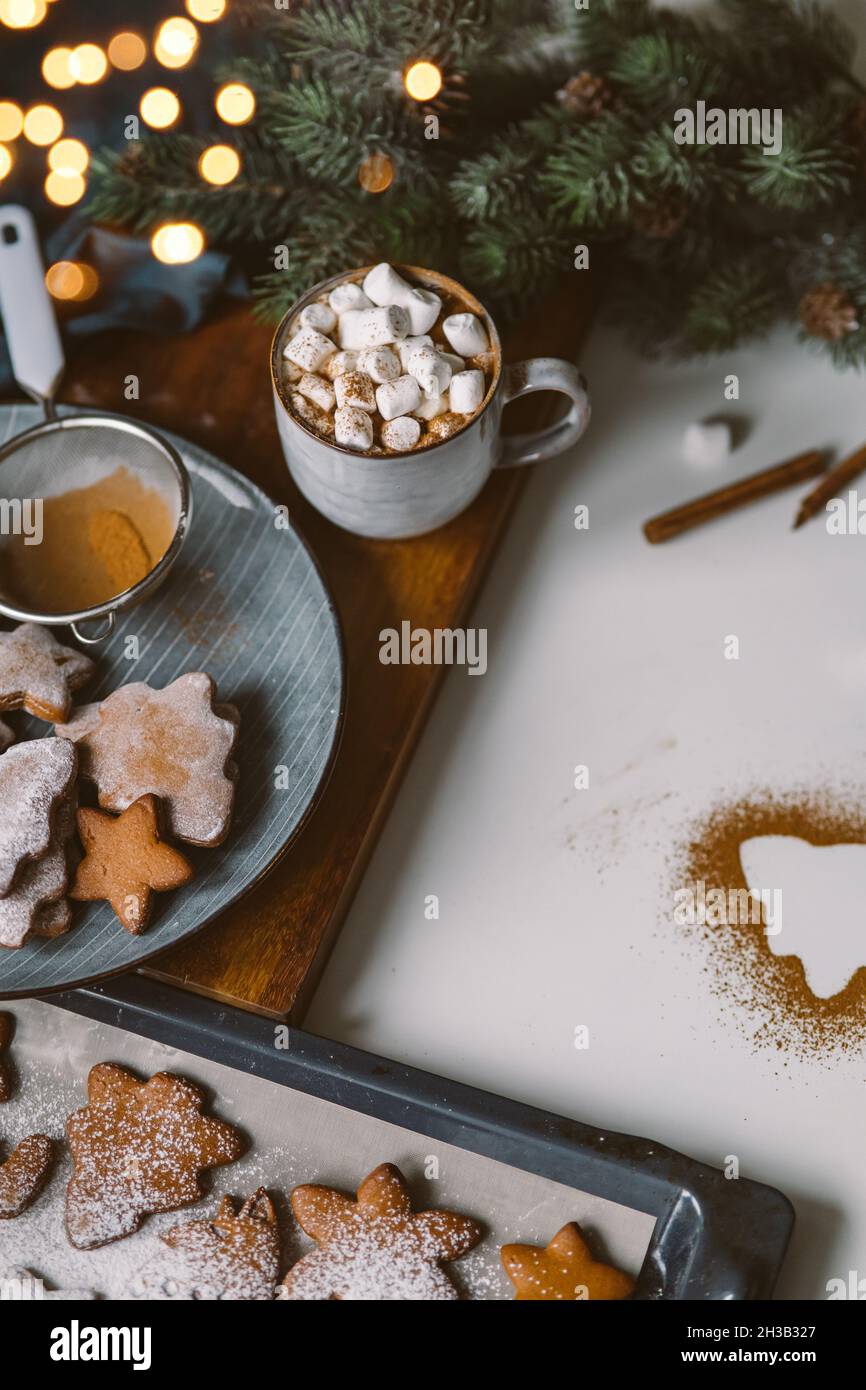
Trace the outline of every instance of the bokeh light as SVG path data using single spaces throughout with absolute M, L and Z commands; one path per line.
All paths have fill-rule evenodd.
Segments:
M 12 154 L 5 145 L 0 144 L 0 182 L 6 177 L 12 168 L 13 162 Z
M 46 146 L 54 143 L 63 132 L 63 119 L 58 110 L 48 104 L 37 104 L 30 108 L 24 116 L 23 133 L 30 142 L 38 146 Z
M 236 125 L 245 123 L 251 119 L 255 111 L 255 96 L 248 86 L 238 82 L 231 82 L 223 85 L 217 92 L 215 102 L 217 113 L 227 123 Z
M 420 102 L 431 100 L 437 96 L 443 85 L 442 73 L 436 65 L 428 61 L 420 61 L 411 65 L 405 74 L 404 81 L 406 90 L 413 99 Z
M 24 122 L 24 114 L 21 108 L 14 102 L 6 100 L 0 102 L 0 141 L 13 141 L 22 133 Z
M 184 264 L 193 261 L 202 253 L 205 244 L 204 233 L 195 223 L 165 223 L 155 231 L 151 239 L 151 245 L 154 256 L 164 264 Z
M 83 301 L 91 298 L 98 288 L 99 280 L 97 273 L 93 267 L 83 262 L 59 261 L 49 267 L 45 276 L 45 284 L 50 294 L 58 300 L 75 301 Z
M 358 170 L 358 180 L 365 191 L 374 194 L 382 193 L 388 189 L 394 180 L 395 174 L 393 163 L 387 155 L 374 153 L 367 156 L 362 160 Z
M 186 17 L 177 17 L 166 20 L 157 31 L 154 42 L 154 55 L 163 66 L 174 69 L 183 67 L 190 62 L 198 47 L 198 32 L 194 24 Z
M 180 115 L 181 108 L 179 98 L 167 88 L 155 87 L 145 92 L 141 98 L 139 108 L 141 116 L 148 125 L 155 129 L 165 129 L 174 124 Z
M 73 49 L 69 61 L 70 70 L 75 80 L 85 85 L 92 85 L 102 80 L 106 75 L 108 68 L 108 60 L 105 53 L 98 45 L 91 43 L 82 43 Z
M 109 43 L 107 51 L 108 58 L 113 67 L 121 71 L 131 71 L 141 66 L 147 56 L 147 47 L 142 37 L 137 33 L 130 31 L 123 31 L 114 36 Z
M 226 0 L 186 0 L 186 9 L 193 19 L 206 23 L 213 22 L 222 18 L 226 11 Z
M 55 89 L 64 90 L 73 86 L 77 82 L 71 66 L 72 50 L 66 47 L 57 47 L 48 51 L 43 59 L 41 67 L 42 75 L 46 83 Z
M 81 174 L 68 174 L 53 170 L 47 176 L 44 186 L 45 194 L 51 202 L 59 206 L 66 207 L 73 205 L 80 200 L 86 190 L 86 182 Z
M 241 161 L 238 152 L 230 146 L 220 144 L 211 146 L 202 153 L 198 165 L 200 175 L 207 182 L 216 185 L 225 185 L 232 181 L 239 173 Z
M 48 151 L 48 162 L 49 168 L 63 174 L 83 174 L 87 170 L 90 156 L 86 145 L 79 140 L 70 138 L 60 140 Z
M 13 29 L 23 29 L 35 27 L 44 19 L 47 11 L 47 5 L 46 0 L 0 0 L 0 22 Z

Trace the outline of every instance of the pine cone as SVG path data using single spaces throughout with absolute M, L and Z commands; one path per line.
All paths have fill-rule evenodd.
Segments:
M 799 317 L 804 330 L 809 336 L 816 337 L 828 342 L 838 342 L 859 328 L 856 308 L 843 290 L 829 283 L 824 283 L 815 287 L 802 298 L 799 305 Z
M 644 236 L 654 239 L 670 239 L 683 227 L 688 215 L 688 204 L 681 199 L 670 195 L 654 202 L 638 206 L 633 213 L 633 223 L 636 230 Z
M 568 112 L 581 119 L 590 120 L 598 116 L 613 103 L 613 93 L 604 79 L 586 70 L 569 79 L 565 86 L 557 92 L 557 99 Z

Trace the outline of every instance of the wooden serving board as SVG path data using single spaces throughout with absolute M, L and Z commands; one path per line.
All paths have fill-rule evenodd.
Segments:
M 133 414 L 200 444 L 252 479 L 278 502 L 288 503 L 291 517 L 313 549 L 339 610 L 346 642 L 348 694 L 344 735 L 332 777 L 307 827 L 271 873 L 218 921 L 181 946 L 164 953 L 146 972 L 189 990 L 263 1014 L 298 1021 L 358 885 L 445 671 L 438 667 L 380 665 L 378 632 L 406 619 L 423 628 L 462 626 L 525 481 L 525 470 L 498 472 L 468 511 L 431 535 L 405 542 L 370 541 L 341 531 L 315 512 L 294 487 L 280 451 L 270 392 L 268 361 L 270 330 L 255 323 L 247 309 L 231 308 L 191 334 L 170 338 L 115 331 L 76 346 L 62 393 L 65 401 Z M 583 276 L 576 283 L 558 293 L 510 338 L 520 351 L 506 350 L 506 359 L 554 354 L 574 360 L 590 314 Z M 556 396 L 538 395 L 506 411 L 510 428 L 531 429 L 544 425 L 556 414 Z M 140 400 L 126 401 L 123 386 L 131 373 L 140 379 Z

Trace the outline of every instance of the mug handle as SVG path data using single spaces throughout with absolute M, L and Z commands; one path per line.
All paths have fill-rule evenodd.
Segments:
M 561 454 L 581 437 L 590 421 L 591 407 L 586 382 L 575 365 L 557 358 L 536 358 L 507 366 L 504 378 L 504 396 L 505 404 L 537 391 L 558 391 L 570 398 L 571 406 L 565 418 L 538 432 L 503 437 L 502 452 L 496 467 L 511 467 L 534 463 Z

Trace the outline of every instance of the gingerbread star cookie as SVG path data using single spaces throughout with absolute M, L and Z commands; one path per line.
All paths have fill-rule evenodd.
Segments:
M 87 682 L 94 669 L 94 661 L 76 650 L 62 646 L 48 629 L 26 622 L 12 631 L 0 633 L 0 711 L 23 708 L 36 717 L 50 723 L 57 723 L 67 718 L 73 693 Z
M 161 691 L 140 682 L 123 686 L 99 704 L 79 707 L 69 722 L 57 726 L 57 735 L 79 744 L 82 774 L 96 784 L 100 807 L 119 813 L 147 793 L 158 796 L 164 806 L 168 828 L 174 838 L 207 847 L 220 844 L 228 833 L 233 808 L 237 770 L 232 758 L 237 738 L 239 718 L 233 706 L 214 706 L 216 691 L 212 678 L 204 672 L 187 673 Z
M 159 1238 L 166 1248 L 164 1254 L 141 1273 L 127 1292 L 129 1297 L 153 1300 L 208 1300 L 273 1301 L 280 1270 L 280 1244 L 276 1211 L 265 1189 L 260 1188 L 236 1211 L 233 1199 L 226 1195 L 213 1219 L 192 1220 L 175 1226 Z
M 95 809 L 83 808 L 78 811 L 78 828 L 85 855 L 79 863 L 70 896 L 77 901 L 108 901 L 122 924 L 131 934 L 140 934 L 147 926 L 151 918 L 153 893 L 169 891 L 190 881 L 194 871 L 185 857 L 161 839 L 160 804 L 155 796 L 147 794 L 136 801 L 117 817 Z
M 17 1217 L 33 1202 L 45 1184 L 51 1165 L 53 1150 L 52 1142 L 47 1136 L 36 1134 L 22 1140 L 5 1161 L 0 1164 L 0 1220 Z
M 55 840 L 58 813 L 62 804 L 71 798 L 78 764 L 75 747 L 65 740 L 40 739 L 15 745 L 0 757 L 0 898 L 5 898 L 26 866 L 39 860 L 48 852 Z
M 12 1074 L 8 1059 L 8 1053 L 13 1031 L 13 1016 L 6 1012 L 0 1012 L 0 1103 L 7 1102 L 12 1094 Z
M 578 1225 L 572 1221 L 560 1229 L 546 1248 L 518 1244 L 504 1245 L 500 1252 L 502 1263 L 516 1290 L 515 1301 L 545 1301 L 620 1300 L 628 1298 L 634 1290 L 635 1280 L 616 1268 L 594 1261 Z
M 137 1230 L 146 1214 L 171 1211 L 196 1202 L 202 1196 L 201 1171 L 236 1160 L 244 1150 L 241 1137 L 231 1125 L 202 1114 L 204 1096 L 200 1089 L 179 1076 L 160 1071 L 144 1083 L 116 1064 L 100 1064 L 91 1069 L 88 1080 L 88 1104 L 67 1119 L 67 1136 L 73 1160 L 73 1174 L 67 1187 L 66 1222 L 70 1242 L 79 1249 L 90 1249 L 122 1238 Z
M 294 1213 L 304 1232 L 316 1241 L 318 1248 L 301 1259 L 283 1280 L 281 1297 L 297 1301 L 344 1300 L 406 1301 L 457 1300 L 458 1294 L 439 1262 L 455 1260 L 474 1247 L 483 1235 L 480 1226 L 468 1217 L 447 1210 L 413 1211 L 405 1179 L 396 1166 L 382 1163 L 362 1182 L 354 1199 L 338 1191 L 315 1185 L 304 1185 L 293 1190 L 291 1200 Z

